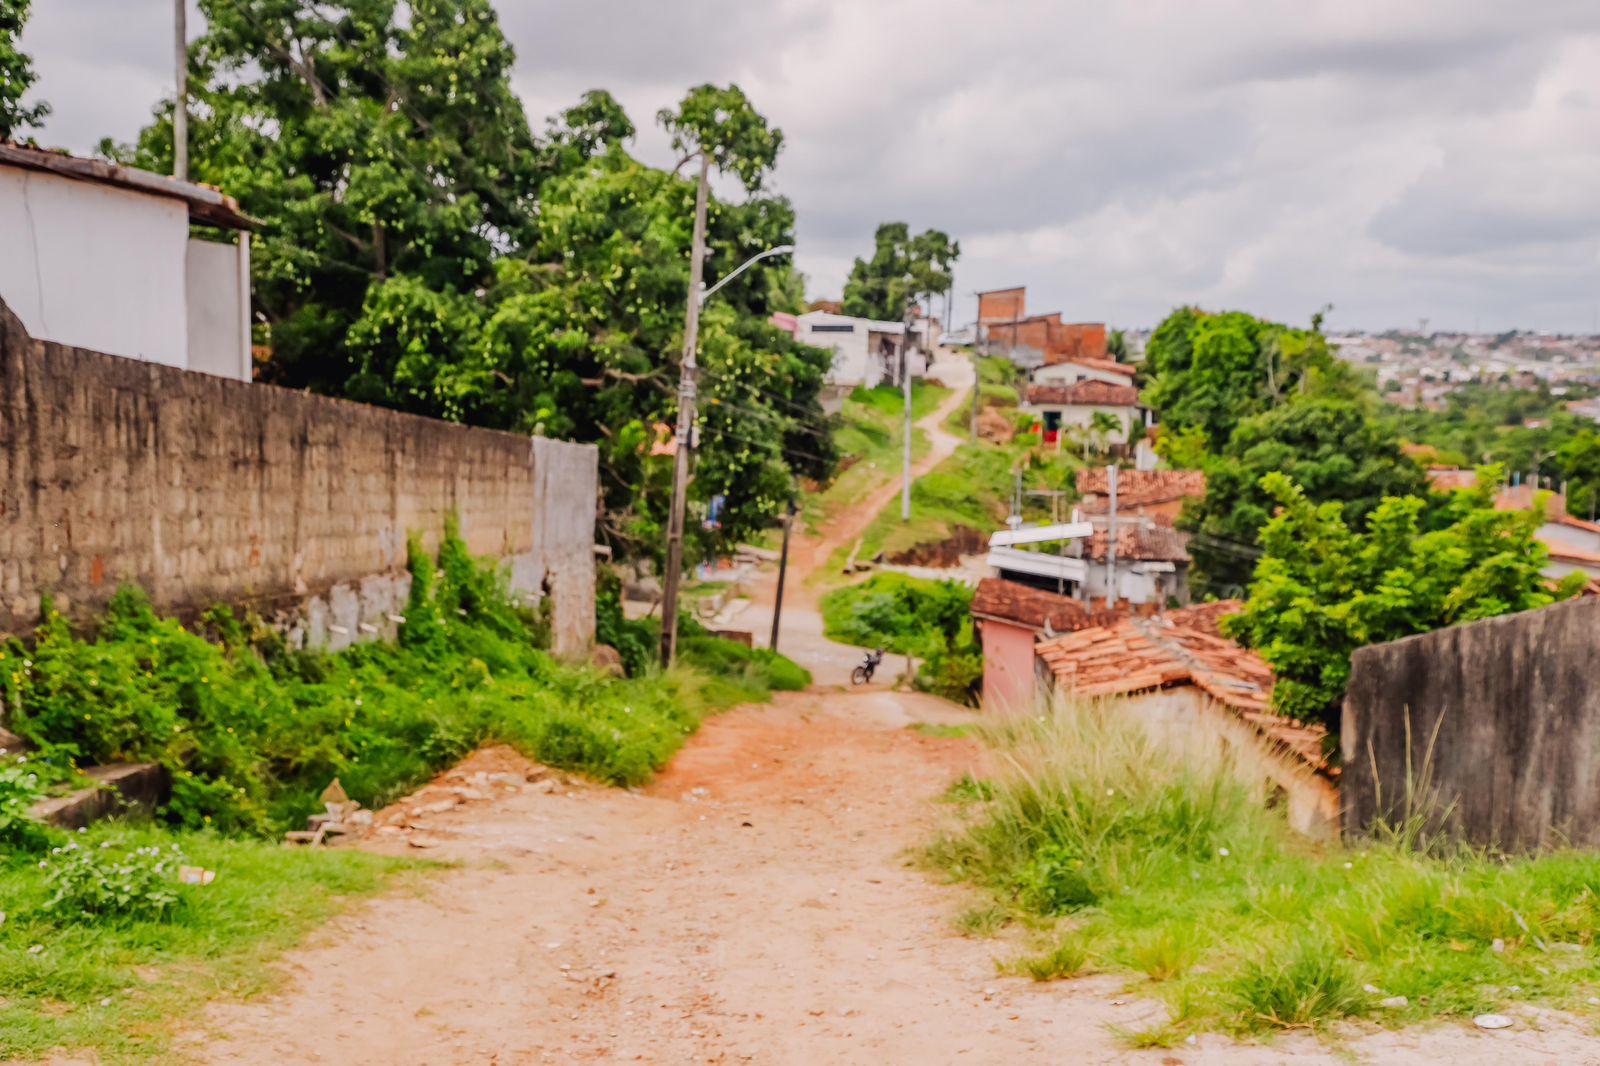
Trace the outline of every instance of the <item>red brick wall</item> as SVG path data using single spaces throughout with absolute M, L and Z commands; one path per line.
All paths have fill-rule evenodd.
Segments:
M 1025 287 L 1001 290 L 979 294 L 979 320 L 985 324 L 1004 322 L 1009 323 L 1012 319 L 1025 317 Z

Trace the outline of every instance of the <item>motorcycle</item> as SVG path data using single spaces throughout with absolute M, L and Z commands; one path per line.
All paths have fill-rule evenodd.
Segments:
M 857 685 L 870 682 L 877 667 L 882 661 L 884 654 L 883 649 L 878 649 L 867 654 L 864 663 L 853 670 L 851 677 L 852 683 Z

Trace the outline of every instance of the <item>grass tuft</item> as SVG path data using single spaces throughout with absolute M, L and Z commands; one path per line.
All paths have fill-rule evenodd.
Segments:
M 1009 971 L 1022 974 L 1038 982 L 1045 982 L 1076 976 L 1084 971 L 1089 961 L 1089 955 L 1085 945 L 1068 936 L 1049 950 L 1042 953 L 1022 956 L 1003 968 Z

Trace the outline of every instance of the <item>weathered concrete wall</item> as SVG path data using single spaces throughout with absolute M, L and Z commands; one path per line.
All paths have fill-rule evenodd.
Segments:
M 1429 816 L 1434 826 L 1478 844 L 1523 849 L 1567 841 L 1585 847 L 1600 846 L 1600 686 L 1595 664 L 1600 655 L 1600 599 L 1585 599 L 1360 649 L 1355 654 L 1342 720 L 1344 823 L 1348 832 L 1366 831 L 1379 817 L 1394 822 L 1408 816 L 1408 778 L 1412 812 Z
M 249 603 L 288 622 L 294 637 L 337 648 L 361 637 L 391 633 L 409 588 L 405 541 L 415 531 L 436 548 L 447 514 L 456 513 L 471 552 L 507 561 L 515 590 L 554 592 L 558 651 L 576 655 L 592 640 L 596 449 L 481 430 L 321 397 L 29 340 L 16 318 L 0 304 L 0 630 L 22 630 L 36 622 L 40 593 L 51 593 L 70 615 L 94 614 L 122 582 L 139 583 L 161 610 L 182 611 L 220 602 Z
M 1113 702 L 1146 729 L 1152 738 L 1202 765 L 1226 764 L 1232 773 L 1264 802 L 1283 806 L 1291 829 L 1312 839 L 1329 840 L 1338 837 L 1340 812 L 1338 787 L 1305 763 L 1271 746 L 1254 727 L 1231 709 L 1216 702 L 1198 687 L 1186 685 L 1132 695 Z

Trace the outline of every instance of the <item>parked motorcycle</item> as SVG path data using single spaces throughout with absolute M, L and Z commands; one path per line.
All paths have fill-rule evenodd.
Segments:
M 864 663 L 853 670 L 851 677 L 853 684 L 862 684 L 870 682 L 878 665 L 882 662 L 884 654 L 883 649 L 878 649 L 867 654 Z

